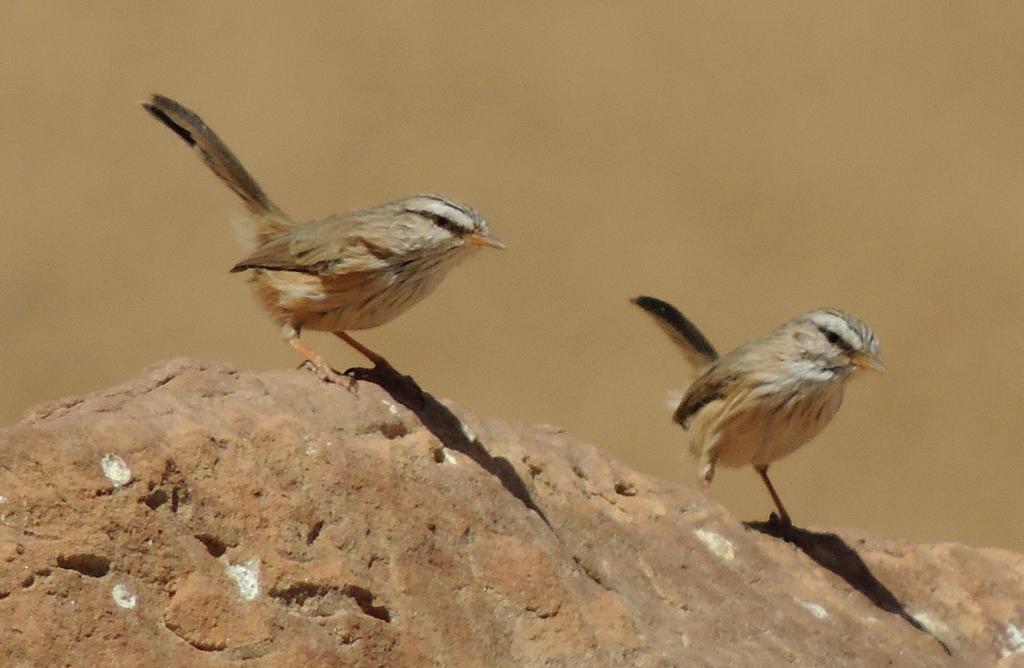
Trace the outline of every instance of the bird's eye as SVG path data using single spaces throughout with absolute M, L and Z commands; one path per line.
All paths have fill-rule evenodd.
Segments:
M 830 344 L 838 348 L 846 354 L 853 354 L 855 350 L 854 346 L 849 341 L 845 339 L 838 333 L 824 326 L 818 325 L 818 329 Z

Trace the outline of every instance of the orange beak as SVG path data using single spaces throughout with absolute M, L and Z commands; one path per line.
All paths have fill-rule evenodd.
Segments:
M 885 372 L 885 367 L 877 356 L 861 353 L 851 357 L 851 363 L 855 366 L 861 368 L 874 370 L 880 372 Z
M 475 233 L 464 236 L 463 238 L 465 242 L 473 245 L 498 249 L 505 249 L 505 245 L 499 240 L 489 234 L 480 234 Z

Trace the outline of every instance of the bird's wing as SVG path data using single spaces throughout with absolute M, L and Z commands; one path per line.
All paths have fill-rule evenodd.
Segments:
M 385 247 L 367 239 L 360 231 L 366 221 L 358 216 L 339 216 L 309 222 L 291 229 L 261 244 L 254 253 L 234 266 L 231 271 L 236 272 L 252 269 L 299 272 L 317 275 L 332 275 L 349 271 L 362 271 L 378 268 L 395 253 Z
M 690 386 L 677 408 L 672 419 L 686 430 L 689 425 L 689 421 L 695 413 L 705 406 L 728 395 L 730 386 L 737 382 L 736 378 L 732 376 L 719 364 L 715 364 L 702 373 Z

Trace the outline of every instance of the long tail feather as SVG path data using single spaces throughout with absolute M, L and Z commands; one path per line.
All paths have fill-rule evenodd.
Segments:
M 277 207 L 222 140 L 217 135 L 197 114 L 174 100 L 161 95 L 152 95 L 149 101 L 141 103 L 143 107 L 158 120 L 172 130 L 187 143 L 196 149 L 204 163 L 233 191 L 242 199 L 250 212 L 258 216 L 269 216 L 287 221 L 287 216 Z
M 697 327 L 678 310 L 670 304 L 659 299 L 647 296 L 638 296 L 631 301 L 654 318 L 659 327 L 676 343 L 695 370 L 703 368 L 708 364 L 718 359 L 719 355 L 713 346 Z

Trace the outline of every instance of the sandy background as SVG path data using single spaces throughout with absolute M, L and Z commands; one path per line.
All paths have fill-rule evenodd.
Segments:
M 879 333 L 889 374 L 855 381 L 837 421 L 819 439 L 773 469 L 776 482 L 798 524 L 859 526 L 880 535 L 1024 548 L 1024 418 L 1021 413 L 1024 225 L 1024 5 L 1010 10 L 932 4 L 606 3 L 314 3 L 259 7 L 247 3 L 95 4 L 25 2 L 0 8 L 0 198 L 6 210 L 1 258 L 0 423 L 11 424 L 34 402 L 107 386 L 171 355 L 224 359 L 242 368 L 292 367 L 298 361 L 263 315 L 241 277 L 226 272 L 240 257 L 229 221 L 240 206 L 175 137 L 146 116 L 135 103 L 151 92 L 168 93 L 195 108 L 220 132 L 281 206 L 300 219 L 363 206 L 419 191 L 437 191 L 467 201 L 483 212 L 510 250 L 482 254 L 452 274 L 433 297 L 398 320 L 360 337 L 430 389 L 484 415 L 561 424 L 644 471 L 692 483 L 695 469 L 664 404 L 666 391 L 684 384 L 685 361 L 627 299 L 642 292 L 678 303 L 723 350 L 819 304 L 856 312 Z M 751 470 L 721 470 L 714 494 L 742 518 L 764 518 L 771 503 Z M 331 336 L 310 339 L 339 368 L 361 361 Z

